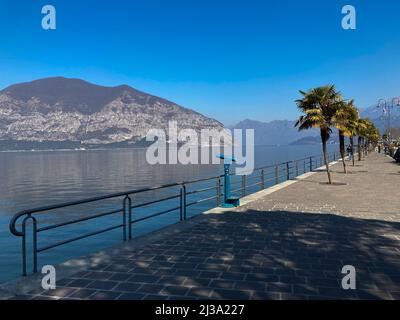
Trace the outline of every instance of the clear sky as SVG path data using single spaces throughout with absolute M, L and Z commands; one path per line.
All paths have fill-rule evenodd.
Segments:
M 376 103 L 380 97 L 400 96 L 400 1 L 396 0 L 228 0 L 46 0 L 42 1 L 14 0 L 0 0 L 0 88 L 19 82 L 50 76 L 61 76 L 81 78 L 98 84 L 109 85 L 127 84 L 144 91 L 163 97 L 229 124 L 248 118 L 264 121 L 276 119 L 295 119 L 298 114 L 294 101 L 298 96 L 298 90 L 334 82 L 346 98 L 355 98 L 359 107 L 367 107 Z M 57 12 L 57 30 L 50 31 L 41 29 L 41 7 L 46 4 L 55 5 Z M 357 30 L 343 30 L 341 26 L 341 9 L 346 4 L 354 5 L 357 11 Z

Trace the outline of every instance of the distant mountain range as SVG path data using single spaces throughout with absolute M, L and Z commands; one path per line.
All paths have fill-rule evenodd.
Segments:
M 246 129 L 255 129 L 255 145 L 282 145 L 319 144 L 320 142 L 319 132 L 317 129 L 302 131 L 299 132 L 297 128 L 294 127 L 296 121 L 282 120 L 277 120 L 269 122 L 264 122 L 246 119 L 231 127 L 231 128 Z M 370 118 L 382 133 L 386 131 L 388 121 L 387 116 L 383 116 L 383 111 L 375 106 L 371 106 L 371 107 L 360 110 L 360 117 L 365 118 Z M 400 107 L 395 105 L 391 111 L 391 127 L 395 127 L 400 128 Z M 333 130 L 330 140 L 331 144 L 338 141 L 338 135 L 336 130 Z
M 68 149 L 86 147 L 125 147 L 145 145 L 144 139 L 148 131 L 152 128 L 167 130 L 169 120 L 177 121 L 180 129 L 191 128 L 199 132 L 202 129 L 222 129 L 223 125 L 218 121 L 164 99 L 137 90 L 126 85 L 111 87 L 100 86 L 78 79 L 55 77 L 12 85 L 0 91 L 0 150 L 23 149 L 63 148 Z M 255 129 L 255 145 L 319 144 L 319 131 L 315 129 L 300 132 L 294 126 L 296 121 L 278 120 L 267 122 L 245 119 L 229 129 Z M 387 119 L 382 117 L 382 110 L 372 106 L 360 111 L 361 117 L 369 117 L 383 133 L 387 124 Z M 392 127 L 400 127 L 400 107 L 395 106 L 392 112 Z M 337 133 L 332 133 L 331 142 L 337 141 Z
M 238 129 L 254 129 L 255 133 L 255 145 L 285 145 L 290 144 L 300 139 L 308 137 L 315 137 L 319 136 L 319 131 L 317 130 L 298 131 L 298 128 L 295 127 L 295 121 L 283 120 L 277 120 L 269 122 L 263 122 L 254 120 L 246 119 L 231 127 Z
M 307 136 L 294 141 L 289 144 L 292 145 L 310 145 L 321 144 L 321 140 L 320 136 Z M 332 142 L 336 140 L 335 139 L 332 138 L 328 141 Z
M 201 129 L 223 129 L 222 123 L 166 100 L 137 90 L 126 85 L 111 87 L 100 86 L 78 79 L 56 77 L 36 80 L 31 82 L 12 85 L 0 91 L 0 140 L 9 146 L 15 143 L 28 148 L 29 142 L 34 142 L 36 146 L 41 142 L 52 145 L 76 146 L 83 145 L 117 145 L 142 143 L 149 129 L 154 128 L 167 130 L 169 120 L 177 121 L 179 129 L 191 128 L 197 131 Z

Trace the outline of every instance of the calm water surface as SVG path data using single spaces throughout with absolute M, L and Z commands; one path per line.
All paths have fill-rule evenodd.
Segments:
M 222 165 L 160 165 L 152 166 L 146 163 L 145 150 L 141 149 L 125 150 L 61 151 L 35 152 L 4 152 L 0 154 L 0 283 L 18 277 L 21 271 L 21 240 L 10 233 L 8 226 L 11 216 L 21 210 L 46 205 L 139 188 L 214 176 L 222 173 Z M 73 243 L 39 254 L 39 268 L 42 263 L 49 264 L 59 263 L 70 258 L 78 257 L 121 242 L 122 230 L 115 230 L 110 232 Z M 313 155 L 321 156 L 321 146 L 306 146 L 255 147 L 256 167 L 297 159 Z M 39 247 L 121 223 L 121 215 L 105 217 L 39 234 Z M 38 215 L 38 226 L 60 222 L 90 214 L 94 214 L 121 208 L 121 199 L 113 199 Z M 134 235 L 138 236 L 179 221 L 179 211 L 174 211 L 169 214 L 135 224 L 133 228 Z M 135 204 L 179 193 L 178 187 L 172 189 L 149 192 L 132 197 Z M 134 210 L 135 219 L 164 209 L 176 207 L 180 203 L 178 198 L 158 205 Z M 213 199 L 188 208 L 188 216 L 192 216 L 215 206 L 217 200 Z M 187 201 L 213 196 L 216 191 L 210 191 L 203 194 L 194 196 Z M 215 185 L 215 180 L 191 187 L 197 188 Z M 256 186 L 253 191 L 257 191 Z

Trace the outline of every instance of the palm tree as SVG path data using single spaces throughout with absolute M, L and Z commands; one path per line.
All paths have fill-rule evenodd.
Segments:
M 352 161 L 352 165 L 355 166 L 354 151 L 354 138 L 357 134 L 357 130 L 359 125 L 358 123 L 359 119 L 359 113 L 357 109 L 354 105 L 354 101 L 351 101 L 351 105 L 353 106 L 353 110 L 351 114 L 351 119 L 347 124 L 347 133 L 350 141 L 351 149 Z
M 368 131 L 368 142 L 376 144 L 380 140 L 380 136 L 381 136 L 378 128 L 371 122 L 372 125 Z
M 327 142 L 332 131 L 331 128 L 333 125 L 333 118 L 340 105 L 342 99 L 340 93 L 337 92 L 334 85 L 329 85 L 312 89 L 307 92 L 299 91 L 303 98 L 295 101 L 299 109 L 304 113 L 295 124 L 295 127 L 299 127 L 299 131 L 314 128 L 319 128 L 322 143 L 324 159 L 325 164 L 328 177 L 328 183 L 332 185 L 332 181 L 329 166 L 329 162 L 327 152 Z
M 351 137 L 352 133 L 351 129 L 355 126 L 355 122 L 358 117 L 358 113 L 354 105 L 354 100 L 347 101 L 341 101 L 340 105 L 333 118 L 333 122 L 335 126 L 338 130 L 339 136 L 340 152 L 342 160 L 343 165 L 344 173 L 347 173 L 345 158 L 345 136 Z
M 368 136 L 368 144 L 373 144 L 371 145 L 375 148 L 380 139 L 381 135 L 379 129 L 374 126 L 370 129 Z
M 363 137 L 362 137 L 364 149 L 366 153 L 368 150 L 368 146 L 371 144 L 375 144 L 379 141 L 380 137 L 380 133 L 379 131 L 370 119 L 366 118 L 364 120 L 365 128 L 363 132 Z
M 354 138 L 355 134 L 353 134 L 349 137 L 351 147 L 352 163 L 353 168 L 355 165 L 354 148 Z
M 362 147 L 364 138 L 367 134 L 367 131 L 370 120 L 362 118 L 358 120 L 356 129 L 358 138 L 358 161 L 361 161 L 362 159 Z

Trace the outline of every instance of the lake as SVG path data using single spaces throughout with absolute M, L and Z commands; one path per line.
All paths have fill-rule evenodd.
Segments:
M 27 152 L 0 152 L 0 283 L 16 278 L 21 275 L 21 239 L 12 235 L 9 230 L 9 221 L 16 212 L 25 209 L 122 191 L 214 176 L 222 174 L 224 168 L 220 165 L 150 165 L 146 162 L 145 149 L 113 149 L 107 150 L 57 151 Z M 119 229 L 62 246 L 39 254 L 39 269 L 42 264 L 54 264 L 112 246 L 121 242 L 122 231 Z M 311 145 L 307 146 L 255 147 L 255 163 L 256 167 L 303 158 L 312 155 L 321 156 L 321 145 Z M 120 215 L 116 215 L 88 221 L 39 234 L 39 247 L 121 223 Z M 119 198 L 77 207 L 59 210 L 38 216 L 39 226 L 68 220 L 85 215 L 98 213 L 122 207 Z M 165 215 L 138 223 L 133 226 L 134 236 L 138 236 L 179 221 L 179 210 Z M 133 205 L 175 194 L 180 190 L 171 188 L 133 196 Z M 139 218 L 167 208 L 176 207 L 178 199 L 155 206 L 134 210 L 134 217 Z M 188 216 L 196 215 L 216 205 L 216 200 L 212 199 L 188 208 Z M 215 191 L 209 191 L 200 196 L 204 198 L 215 195 Z M 195 187 L 208 187 L 215 184 L 214 180 Z M 239 183 L 239 177 L 234 177 L 233 183 Z M 329 148 L 336 151 L 337 146 L 333 145 Z M 257 191 L 259 187 L 254 187 L 252 191 Z M 193 196 L 193 200 L 199 199 Z

